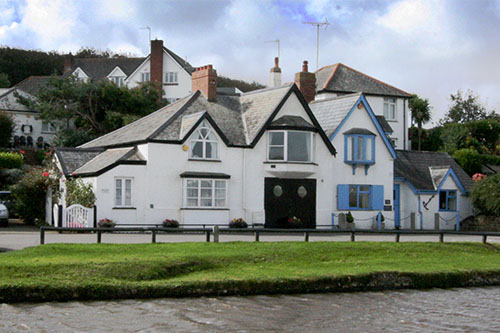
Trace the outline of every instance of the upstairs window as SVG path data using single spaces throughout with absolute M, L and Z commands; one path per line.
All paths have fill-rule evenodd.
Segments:
M 210 159 L 214 160 L 218 158 L 218 141 L 216 136 L 205 119 L 194 133 L 190 142 L 190 158 L 195 159 Z
M 144 72 L 142 73 L 141 74 L 141 82 L 146 82 L 150 81 L 150 73 L 148 72 Z
M 55 125 L 51 123 L 47 122 L 43 121 L 45 122 L 42 122 L 42 133 L 55 133 L 56 131 L 57 130 Z
M 313 133 L 301 131 L 274 131 L 269 132 L 268 149 L 268 161 L 274 161 L 301 162 L 312 162 L 313 140 Z
M 442 211 L 456 211 L 457 209 L 457 191 L 455 190 L 441 190 L 439 193 L 439 210 Z
M 114 83 L 119 87 L 123 86 L 123 77 L 119 76 L 111 76 L 113 77 L 109 77 L 109 80 Z
M 384 98 L 384 116 L 386 120 L 396 120 L 396 99 L 394 98 Z
M 178 83 L 178 72 L 166 72 L 165 75 L 165 83 Z
M 375 148 L 374 143 L 375 135 L 367 135 L 355 134 L 353 135 L 345 135 L 345 146 L 346 150 L 345 155 L 345 162 L 350 163 L 369 164 L 373 164 L 375 161 Z

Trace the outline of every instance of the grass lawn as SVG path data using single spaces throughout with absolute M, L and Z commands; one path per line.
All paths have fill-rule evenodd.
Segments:
M 450 274 L 456 279 L 471 273 L 494 273 L 500 278 L 500 245 L 469 243 L 431 243 L 335 242 L 265 242 L 195 243 L 186 243 L 152 244 L 51 244 L 0 254 L 0 302 L 4 291 L 3 301 L 16 301 L 15 293 L 26 293 L 19 300 L 45 300 L 55 297 L 50 295 L 67 295 L 56 299 L 109 298 L 138 297 L 156 296 L 155 291 L 163 290 L 163 295 L 170 295 L 174 289 L 173 296 L 182 296 L 184 287 L 192 290 L 184 294 L 218 294 L 218 290 L 237 285 L 235 293 L 252 293 L 252 287 L 258 292 L 264 292 L 271 285 L 287 284 L 301 282 L 328 281 L 338 283 L 336 279 L 362 277 L 375 273 L 386 272 L 406 273 L 428 278 Z M 259 286 L 268 284 L 266 288 L 259 291 Z

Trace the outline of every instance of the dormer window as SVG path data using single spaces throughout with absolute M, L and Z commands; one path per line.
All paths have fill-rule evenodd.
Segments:
M 109 80 L 114 83 L 119 87 L 123 86 L 123 77 L 119 76 L 113 76 L 109 77 Z
M 268 161 L 301 162 L 312 162 L 313 140 L 313 133 L 304 131 L 269 131 L 268 146 Z
M 346 144 L 346 148 L 347 148 L 345 161 L 355 163 L 362 163 L 369 164 L 375 162 L 374 155 L 374 135 L 368 135 L 355 134 L 351 135 L 345 135 Z
M 218 141 L 216 136 L 206 120 L 204 120 L 199 127 L 194 133 L 190 142 L 190 158 L 195 159 L 204 159 L 213 160 L 218 159 Z

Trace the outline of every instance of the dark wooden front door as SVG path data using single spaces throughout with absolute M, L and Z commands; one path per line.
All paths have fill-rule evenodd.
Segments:
M 265 178 L 265 227 L 270 228 L 294 228 L 287 220 L 295 216 L 301 220 L 301 225 L 294 227 L 303 228 L 315 228 L 316 208 L 316 179 L 291 179 Z

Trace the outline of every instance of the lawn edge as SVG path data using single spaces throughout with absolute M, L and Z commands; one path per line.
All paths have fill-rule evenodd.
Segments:
M 372 291 L 404 289 L 417 289 L 473 287 L 500 285 L 500 270 L 496 271 L 438 272 L 428 273 L 406 272 L 378 272 L 356 275 L 309 278 L 280 279 L 266 280 L 242 280 L 202 281 L 175 283 L 153 286 L 140 286 L 100 284 L 84 284 L 73 286 L 34 286 L 8 285 L 0 286 L 0 303 L 71 301 L 149 298 L 169 298 L 215 296 L 239 296 L 285 294 Z

